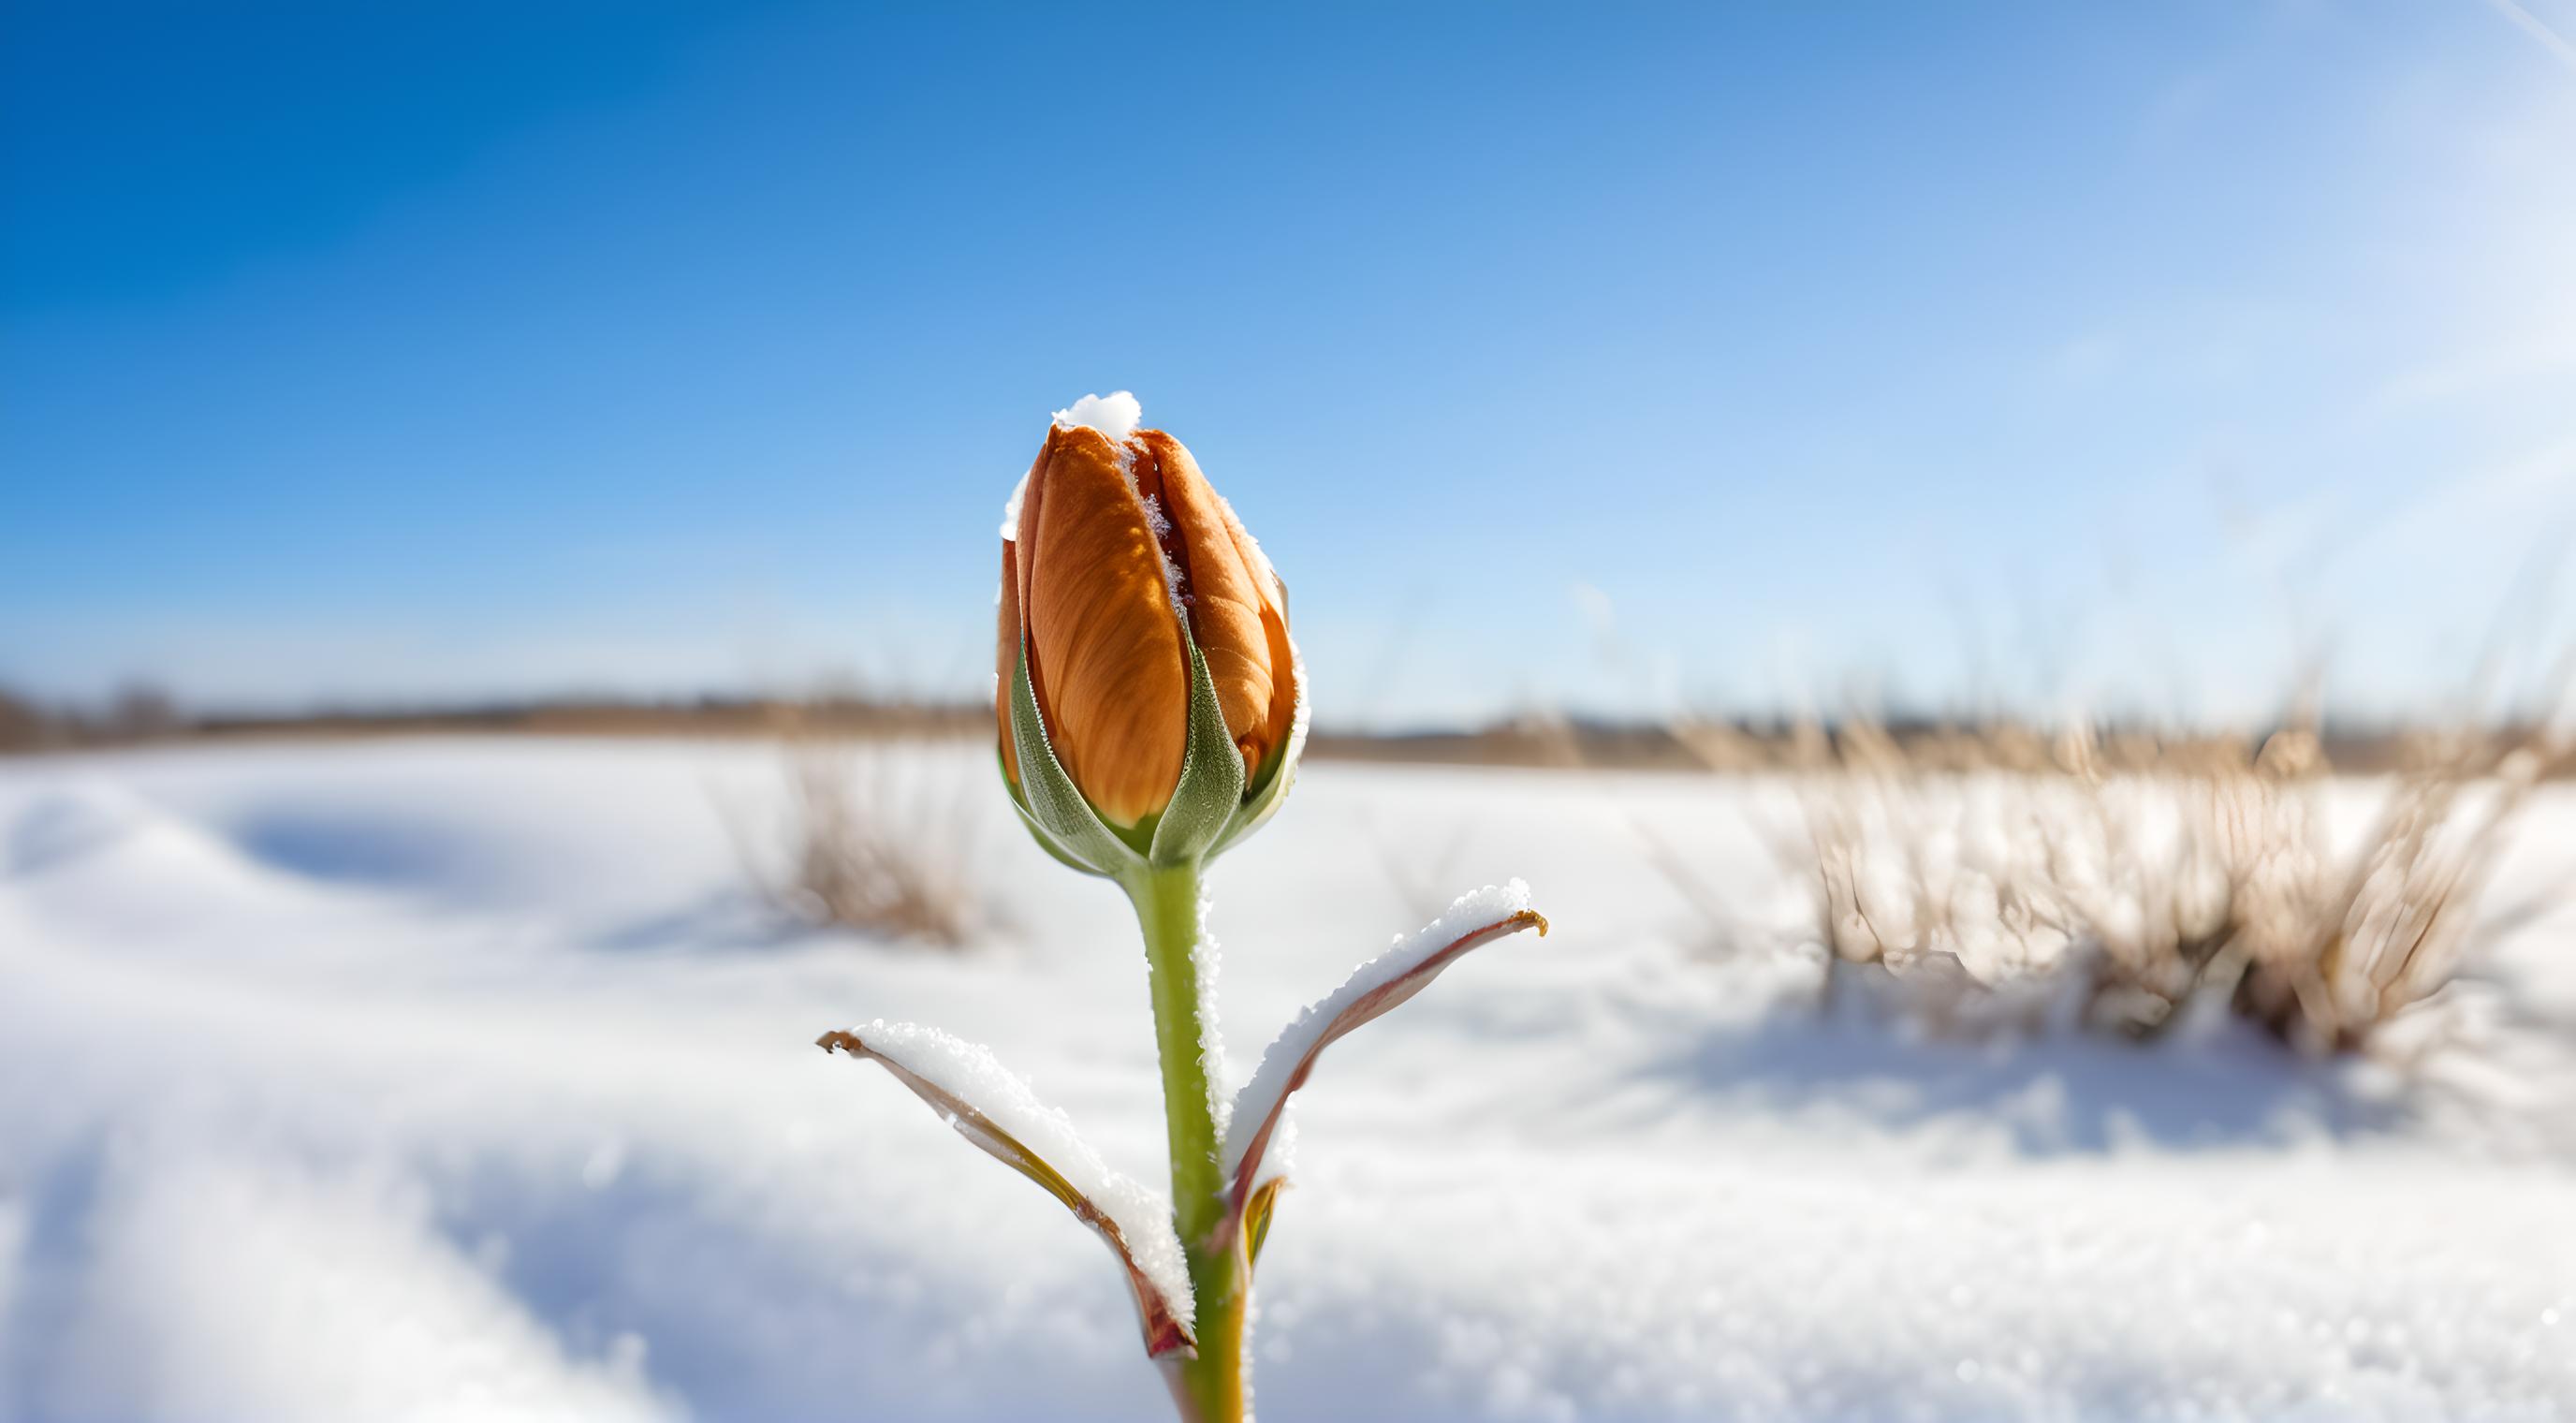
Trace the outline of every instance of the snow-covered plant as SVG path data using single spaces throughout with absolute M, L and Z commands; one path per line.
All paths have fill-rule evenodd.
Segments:
M 1330 1043 L 1407 1000 L 1468 950 L 1527 927 L 1546 928 L 1519 881 L 1466 895 L 1303 1012 L 1268 1048 L 1252 1078 L 1228 1098 L 1215 1008 L 1216 954 L 1203 929 L 1202 871 L 1275 812 L 1293 779 L 1309 719 L 1301 661 L 1288 633 L 1287 592 L 1259 548 L 1177 439 L 1139 426 L 1139 403 L 1125 391 L 1057 412 L 1041 452 L 1007 506 L 1003 526 L 996 697 L 1000 769 L 1022 821 L 1054 858 L 1124 889 L 1142 928 L 1160 1063 L 1172 1188 L 1170 1201 L 1110 1169 L 987 1050 L 916 1025 L 876 1023 L 822 1037 L 821 1046 L 879 1062 L 971 1141 L 1046 1189 L 1100 1235 L 1122 1263 L 1139 1312 L 1147 1355 L 1161 1366 L 1181 1417 L 1194 1423 L 1248 1419 L 1252 1274 L 1278 1201 L 1284 1106 Z

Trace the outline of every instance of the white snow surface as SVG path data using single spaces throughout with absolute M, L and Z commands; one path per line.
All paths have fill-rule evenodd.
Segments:
M 1141 953 L 1122 897 L 1047 860 L 1012 820 L 983 744 L 883 750 L 915 785 L 955 785 L 985 810 L 975 868 L 1006 928 L 956 954 L 780 925 L 747 890 L 721 807 L 784 805 L 776 753 L 750 744 L 427 738 L 0 759 L 0 1418 L 38 1420 L 489 1418 L 1148 1420 L 1167 1409 L 1117 1266 L 1059 1204 L 964 1143 L 881 1073 L 812 1048 L 819 1030 L 883 1015 L 990 1044 L 1120 1172 L 1159 1184 L 1164 1146 Z M 2507 927 L 2416 1064 L 2300 1062 L 2221 1015 L 2147 1050 L 2088 1038 L 1945 1042 L 1813 1003 L 1813 959 L 1763 945 L 1802 908 L 1765 846 L 1796 805 L 1780 781 L 1312 764 L 1280 817 L 1213 867 L 1227 1015 L 1250 1045 L 1389 930 L 1437 912 L 1426 892 L 1526 875 L 1554 930 L 1478 950 L 1412 1002 L 1340 1043 L 1296 1108 L 1304 1139 L 1261 1260 L 1257 1387 L 1265 1420 L 2569 1420 L 2576 1400 L 2576 911 L 2504 912 L 2562 881 L 2576 845 L 2576 793 L 2548 787 L 2523 823 L 2490 902 Z M 2364 824 L 2382 786 L 2336 787 L 2336 823 Z M 1705 879 L 1689 894 L 1647 859 L 1662 844 Z
M 1265 1050 L 1258 1066 L 1236 1097 L 1227 1119 L 1222 1175 L 1230 1182 L 1240 1173 L 1253 1139 L 1285 1098 L 1297 1068 L 1337 1019 L 1357 1001 L 1418 969 L 1427 960 L 1476 931 L 1493 925 L 1532 907 L 1528 884 L 1515 878 L 1502 886 L 1489 885 L 1456 898 L 1440 916 L 1409 936 L 1396 935 L 1389 950 L 1355 967 L 1337 989 L 1303 1009 Z M 1264 1177 L 1280 1174 L 1265 1165 Z
M 924 1025 L 877 1020 L 850 1030 L 864 1046 L 970 1106 L 1042 1160 L 1116 1224 L 1136 1265 L 1163 1295 L 1173 1313 L 1185 1326 L 1195 1319 L 1187 1265 L 1167 1198 L 1109 1167 L 1077 1131 L 1068 1115 L 1041 1102 L 1024 1079 L 1006 1069 L 989 1048 Z

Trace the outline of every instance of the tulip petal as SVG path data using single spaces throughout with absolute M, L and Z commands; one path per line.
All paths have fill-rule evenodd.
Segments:
M 1225 1159 L 1230 1207 L 1209 1248 L 1224 1248 L 1234 1230 L 1248 1227 L 1250 1199 L 1262 1185 L 1261 1167 L 1290 1095 L 1305 1083 L 1324 1049 L 1350 1032 L 1407 1001 L 1467 951 L 1531 926 L 1546 934 L 1547 920 L 1527 906 L 1527 887 L 1515 879 L 1508 887 L 1490 888 L 1458 899 L 1441 918 L 1354 971 L 1338 990 L 1307 1008 L 1266 1050 L 1258 1069 L 1237 1095 L 1227 1133 Z
M 1189 620 L 1220 697 L 1231 736 L 1241 754 L 1247 777 L 1259 772 L 1276 742 L 1271 715 L 1283 663 L 1266 623 L 1274 611 L 1266 569 L 1238 535 L 1240 526 L 1181 442 L 1161 430 L 1145 430 L 1138 433 L 1138 485 L 1156 497 L 1171 526 L 1171 541 L 1182 561 L 1190 597 Z
M 1130 830 L 1164 807 L 1180 775 L 1186 734 L 1188 667 L 1154 528 L 1111 443 L 1094 429 L 1058 427 L 1050 432 L 1048 457 L 1023 498 L 1018 554 L 1032 678 L 1056 756 L 1106 822 Z
M 1186 1266 L 1165 1205 L 1150 1192 L 1102 1166 L 1057 1114 L 1048 1113 L 1020 1081 L 1002 1072 L 983 1050 L 911 1026 L 879 1024 L 855 1032 L 833 1031 L 816 1040 L 818 1047 L 877 1062 L 970 1142 L 1050 1192 L 1108 1245 L 1125 1269 L 1136 1304 L 1149 1357 L 1158 1358 L 1196 1349 Z M 995 1117 L 1008 1116 L 1048 1128 L 1060 1161 L 1051 1161 Z M 1015 1100 L 976 1102 L 972 1096 L 997 1092 Z M 860 1033 L 877 1033 L 887 1040 L 871 1045 Z
M 1274 677 L 1265 743 L 1275 749 L 1303 716 L 1305 691 L 1301 667 L 1295 677 L 1277 676 L 1277 669 L 1296 667 L 1296 655 L 1291 638 L 1287 587 L 1228 504 L 1218 501 L 1228 529 L 1247 565 L 1253 570 L 1263 596 L 1262 629 L 1268 641 Z

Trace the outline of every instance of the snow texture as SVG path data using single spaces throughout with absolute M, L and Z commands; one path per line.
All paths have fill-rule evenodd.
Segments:
M 1007 542 L 1016 542 L 1029 477 L 1025 472 L 1014 485 L 1006 504 L 998 531 L 1001 538 Z
M 1168 600 L 1176 615 L 1187 622 L 1183 572 L 1166 549 L 1165 543 L 1172 530 L 1172 525 L 1158 498 L 1141 495 L 1138 500 L 1155 540 Z M 1133 448 L 1122 447 L 1122 471 L 1127 477 L 1130 493 L 1137 492 L 1132 466 Z
M 1210 1092 L 1209 1108 L 1221 1142 L 1227 1130 L 1232 1099 L 1222 1091 L 1227 1073 L 1220 1012 L 1221 949 L 1210 927 L 1211 901 L 1202 890 L 1196 910 L 1197 926 L 1191 953 L 1197 992 L 1196 1014 L 1199 1033 L 1201 1066 Z
M 1265 1149 L 1260 1165 L 1249 1185 L 1255 1189 L 1272 1180 L 1285 1178 L 1293 1173 L 1298 1132 L 1292 1098 L 1282 1109 L 1280 1118 Z
M 59 1342 L 62 1371 L 81 1384 L 83 1410 L 110 1416 L 337 1420 L 478 1418 L 660 1420 L 679 1414 L 644 1378 L 649 1355 L 636 1336 L 613 1334 L 592 1358 L 575 1358 L 487 1266 L 442 1236 L 427 1202 L 409 1184 L 360 1171 L 323 1176 L 235 1158 L 221 1145 L 201 1143 L 161 1169 L 134 1151 L 116 1152 L 96 1222 L 102 1239 Z
M 1241 1171 L 1245 1154 L 1263 1124 L 1278 1110 L 1300 1065 L 1341 1015 L 1362 998 L 1408 975 L 1459 940 L 1531 908 L 1528 884 L 1517 878 L 1499 886 L 1489 885 L 1459 897 L 1438 917 L 1410 936 L 1396 935 L 1389 950 L 1353 969 L 1339 988 L 1305 1008 L 1266 1049 L 1256 1072 L 1239 1092 L 1228 1119 L 1222 1175 L 1230 1182 Z M 1264 1169 L 1263 1177 L 1278 1173 Z
M 1085 395 L 1068 408 L 1054 412 L 1051 422 L 1060 427 L 1088 427 L 1106 436 L 1113 445 L 1124 446 L 1134 435 L 1141 423 L 1141 404 L 1131 392 L 1122 390 L 1105 397 L 1095 394 Z
M 28 1218 L 24 1204 L 13 1197 L 0 1194 L 0 1340 L 8 1339 L 17 1289 L 18 1265 L 28 1237 Z
M 1052 412 L 1051 424 L 1065 428 L 1087 427 L 1103 434 L 1118 448 L 1121 471 L 1129 476 L 1131 490 L 1133 450 L 1130 443 L 1141 422 L 1141 404 L 1131 392 L 1117 391 L 1106 397 L 1088 393 L 1068 408 Z M 1028 478 L 1024 473 L 1014 485 L 1005 507 L 998 531 L 1004 541 L 1016 541 Z M 1157 522 L 1158 533 L 1164 526 L 1159 511 L 1149 509 L 1149 516 Z
M 1024 1079 L 1004 1068 L 990 1049 L 928 1026 L 876 1020 L 851 1031 L 867 1048 L 971 1106 L 1030 1151 L 1114 1222 L 1139 1270 L 1152 1282 L 1183 1326 L 1193 1322 L 1193 1299 L 1184 1252 L 1175 1232 L 1170 1204 L 1158 1193 L 1110 1168 L 1077 1132 L 1068 1114 L 1041 1103 Z
M 1119 1270 L 1053 1199 L 935 1128 L 914 1096 L 810 1045 L 819 1029 L 883 1013 L 996 1045 L 1117 1171 L 1160 1185 L 1166 1148 L 1140 955 L 1128 904 L 1030 844 L 994 785 L 990 744 L 886 747 L 887 769 L 984 811 L 980 884 L 1010 929 L 951 955 L 781 924 L 746 887 L 720 802 L 763 824 L 786 796 L 775 750 L 746 744 L 492 737 L 0 757 L 0 1418 L 60 1422 L 559 1417 L 1121 1423 L 1167 1415 Z M 1216 866 L 1228 1016 L 1282 1023 L 1390 926 L 1429 917 L 1378 857 L 1435 845 L 1461 884 L 1528 875 L 1555 927 L 1546 948 L 1493 949 L 1329 1052 L 1327 1090 L 1296 1094 L 1303 1160 L 1263 1248 L 1255 1355 L 1263 1417 L 1423 1423 L 1722 1423 L 2576 1419 L 2576 904 L 2514 920 L 2456 995 L 2466 1013 L 2410 1063 L 2300 1061 L 2221 1013 L 2144 1048 L 2076 1036 L 1967 1042 L 1911 1034 L 1846 1000 L 1819 1014 L 1813 956 L 1769 946 L 1808 914 L 1763 834 L 1799 810 L 1788 781 L 1317 763 L 1253 852 Z M 2547 785 L 2518 831 L 2489 904 L 2512 907 L 2557 889 L 2576 846 L 2576 786 Z M 2372 821 L 2386 783 L 2329 786 L 2330 822 L 2349 838 Z M 1645 860 L 1640 832 L 1700 873 L 1725 925 Z

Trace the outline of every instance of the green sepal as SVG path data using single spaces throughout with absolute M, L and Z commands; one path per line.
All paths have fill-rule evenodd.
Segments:
M 1184 619 L 1180 629 L 1192 672 L 1183 765 L 1171 799 L 1157 818 L 1147 862 L 1157 868 L 1199 863 L 1228 828 L 1243 804 L 1245 776 L 1241 757 L 1232 740 L 1209 668 Z
M 1296 657 L 1292 650 L 1291 668 L 1295 701 L 1289 737 L 1284 745 L 1274 749 L 1268 763 L 1260 769 L 1226 829 L 1207 852 L 1211 859 L 1260 827 L 1277 811 L 1294 781 L 1308 729 L 1308 703 L 1302 659 Z
M 997 746 L 996 751 L 997 769 L 1001 770 L 1006 788 L 1011 797 L 1015 813 L 1037 843 L 1053 858 L 1071 868 L 1084 873 L 1096 873 L 1090 866 L 1075 858 L 1056 843 L 1053 837 L 1036 822 L 1018 784 L 1011 779 L 1007 767 L 1003 764 Z
M 1005 776 L 1016 812 L 1043 849 L 1072 868 L 1129 884 L 1149 869 L 1204 863 L 1258 828 L 1276 811 L 1293 782 L 1308 727 L 1303 661 L 1291 664 L 1297 700 L 1289 737 L 1254 774 L 1249 787 L 1205 658 L 1183 620 L 1181 632 L 1191 671 L 1183 763 L 1171 800 L 1163 810 L 1124 833 L 1102 821 L 1056 758 L 1029 674 L 1025 632 L 1012 679 L 1010 724 L 1022 778 L 1015 783 Z
M 1011 725 L 1020 779 L 1014 799 L 1031 831 L 1057 858 L 1093 874 L 1128 883 L 1143 873 L 1146 864 L 1136 848 L 1103 823 L 1054 755 L 1030 678 L 1026 636 L 1024 632 L 1012 684 Z

